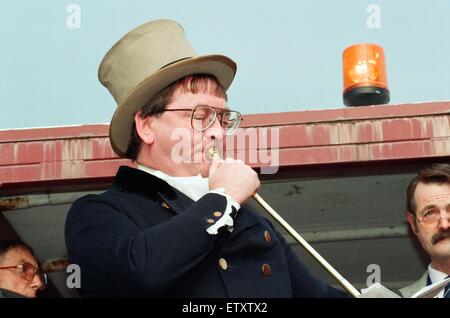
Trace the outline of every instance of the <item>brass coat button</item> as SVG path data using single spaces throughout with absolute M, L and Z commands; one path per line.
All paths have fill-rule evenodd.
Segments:
M 215 223 L 215 220 L 213 219 L 207 219 L 207 221 L 206 219 L 207 223 L 211 224 Z
M 222 270 L 227 270 L 227 263 L 225 259 L 224 258 L 220 258 L 219 261 L 219 265 Z
M 222 212 L 218 211 L 217 211 L 212 214 L 216 217 L 218 217 L 222 216 Z
M 167 209 L 171 209 L 170 208 L 166 202 L 162 202 L 161 206 L 162 204 L 162 208 L 163 207 Z
M 262 265 L 261 269 L 264 276 L 270 276 L 271 274 L 271 268 L 269 264 L 266 263 Z
M 269 231 L 265 230 L 267 231 L 264 231 L 264 238 L 266 242 L 270 243 L 272 239 L 270 234 Z

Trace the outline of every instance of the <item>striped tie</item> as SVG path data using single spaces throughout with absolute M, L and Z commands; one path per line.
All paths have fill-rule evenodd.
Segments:
M 443 298 L 450 298 L 450 283 L 448 284 L 447 285 L 444 290 L 444 294 Z M 450 276 L 445 277 L 448 278 L 450 277 Z

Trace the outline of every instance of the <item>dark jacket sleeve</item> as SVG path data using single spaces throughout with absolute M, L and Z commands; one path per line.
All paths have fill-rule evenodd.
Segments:
M 158 295 L 176 283 L 177 279 L 194 267 L 203 259 L 212 248 L 217 236 L 210 235 L 206 232 L 207 224 L 205 220 L 211 211 L 224 210 L 227 200 L 222 196 L 215 194 L 207 194 L 189 207 L 182 213 L 174 216 L 166 221 L 147 228 L 138 227 L 121 209 L 120 204 L 96 195 L 90 195 L 82 198 L 74 203 L 67 217 L 65 231 L 67 248 L 71 257 L 71 261 L 80 265 L 82 278 L 93 278 L 88 281 L 93 285 L 89 286 L 90 290 L 107 291 L 113 286 L 123 286 L 124 288 L 149 295 Z
M 314 276 L 310 272 L 300 260 L 293 250 L 280 233 L 274 229 L 283 247 L 286 259 L 288 263 L 294 297 L 301 298 L 337 298 L 350 297 L 346 292 L 337 289 L 325 283 Z

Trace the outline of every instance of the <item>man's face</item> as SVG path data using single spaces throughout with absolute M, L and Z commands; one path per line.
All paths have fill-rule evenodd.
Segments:
M 28 297 L 36 298 L 36 293 L 39 288 L 42 287 L 43 283 L 38 275 L 35 275 L 31 281 L 28 281 L 21 276 L 18 268 L 12 268 L 10 269 L 4 269 L 0 270 L 0 288 L 6 289 Z M 4 255 L 4 259 L 0 266 L 1 267 L 13 266 L 25 262 L 32 264 L 37 268 L 38 265 L 34 257 L 26 250 L 16 248 L 12 248 Z
M 224 141 L 225 133 L 217 117 L 211 127 L 203 131 L 197 131 L 192 128 L 191 123 L 191 111 L 168 111 L 157 117 L 153 117 L 152 124 L 152 129 L 154 133 L 154 142 L 152 146 L 152 151 L 159 158 L 159 162 L 155 163 L 159 170 L 163 171 L 173 176 L 192 176 L 200 174 L 204 177 L 208 176 L 210 160 L 207 156 L 207 152 L 211 147 Z M 177 89 L 174 93 L 171 103 L 167 105 L 166 109 L 188 108 L 192 109 L 199 105 L 205 105 L 220 109 L 227 110 L 227 105 L 224 99 L 208 93 L 200 93 L 194 94 Z
M 414 196 L 416 204 L 416 214 L 419 219 L 421 219 L 425 213 L 430 213 L 434 209 L 442 214 L 438 224 L 434 227 L 429 227 L 416 220 L 412 214 L 408 213 L 408 220 L 413 230 L 416 234 L 426 252 L 431 256 L 432 260 L 450 260 L 450 220 L 444 216 L 444 212 L 450 213 L 450 184 L 444 184 L 428 183 L 430 184 L 419 183 L 416 188 Z

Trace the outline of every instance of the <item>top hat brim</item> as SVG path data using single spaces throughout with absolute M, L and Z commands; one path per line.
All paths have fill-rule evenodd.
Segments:
M 205 55 L 203 56 L 193 57 L 187 58 L 164 67 L 158 71 L 150 75 L 138 84 L 128 95 L 117 108 L 112 118 L 110 126 L 110 141 L 113 149 L 120 157 L 127 157 L 126 154 L 130 139 L 130 135 L 134 120 L 135 113 L 141 109 L 151 98 L 168 86 L 180 79 L 189 75 L 200 74 L 209 74 L 215 76 L 221 85 L 227 90 L 233 81 L 236 71 L 236 63 L 224 55 Z

